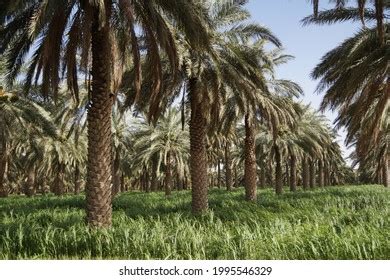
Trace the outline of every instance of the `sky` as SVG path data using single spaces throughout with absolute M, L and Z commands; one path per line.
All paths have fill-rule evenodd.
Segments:
M 277 72 L 279 78 L 290 79 L 298 83 L 304 89 L 305 95 L 302 99 L 306 103 L 310 103 L 313 107 L 317 109 L 322 99 L 323 94 L 315 92 L 318 82 L 310 78 L 310 73 L 319 62 L 322 56 L 359 30 L 360 27 L 358 23 L 347 22 L 341 24 L 320 26 L 316 25 L 307 26 L 303 27 L 300 21 L 306 16 L 310 15 L 314 12 L 309 0 L 248 0 L 247 9 L 252 13 L 252 20 L 270 28 L 275 35 L 282 41 L 286 54 L 293 55 L 296 59 L 280 67 Z M 339 131 L 339 142 L 343 151 L 344 157 L 347 157 L 353 149 L 347 149 L 344 144 L 345 132 Z M 338 113 L 328 112 L 324 114 L 333 122 Z M 323 9 L 332 7 L 327 0 L 322 0 L 322 6 L 319 7 Z

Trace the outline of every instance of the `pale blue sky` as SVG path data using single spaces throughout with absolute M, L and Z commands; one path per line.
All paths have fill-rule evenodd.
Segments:
M 280 78 L 284 78 L 293 80 L 301 85 L 305 92 L 303 99 L 305 103 L 310 103 L 317 109 L 322 99 L 322 94 L 314 93 L 318 82 L 310 79 L 310 73 L 324 54 L 355 33 L 360 27 L 358 23 L 353 23 L 349 22 L 341 24 L 321 26 L 314 25 L 303 27 L 300 21 L 306 16 L 311 15 L 313 11 L 309 1 L 305 0 L 250 0 L 247 6 L 251 13 L 253 20 L 270 28 L 282 42 L 286 53 L 295 56 L 295 59 L 286 65 L 279 68 L 278 74 Z M 344 133 L 340 131 L 340 143 L 345 151 L 343 156 L 348 156 L 350 151 L 348 151 L 343 144 Z M 332 122 L 337 114 L 330 112 L 326 112 L 325 114 Z M 322 0 L 322 8 L 330 7 L 327 0 Z

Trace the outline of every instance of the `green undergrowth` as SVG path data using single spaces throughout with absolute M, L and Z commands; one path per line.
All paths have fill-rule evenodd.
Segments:
M 146 194 L 140 193 L 125 193 L 115 199 L 113 207 L 113 227 L 105 230 L 92 230 L 85 226 L 84 196 L 67 196 L 60 198 L 52 196 L 30 198 L 20 197 L 12 197 L 0 200 L 0 259 L 390 259 L 390 191 L 380 186 L 347 186 L 349 187 L 326 188 L 308 192 L 286 193 L 278 197 L 270 190 L 260 190 L 257 203 L 245 202 L 242 189 L 229 193 L 223 190 L 210 190 L 210 211 L 202 216 L 192 216 L 190 212 L 191 192 L 178 192 L 167 198 L 161 193 Z

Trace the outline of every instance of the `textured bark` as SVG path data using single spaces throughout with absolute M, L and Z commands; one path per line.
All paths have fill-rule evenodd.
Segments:
M 383 168 L 383 183 L 386 188 L 389 188 L 390 186 L 390 176 L 389 163 L 389 159 L 387 156 L 384 161 Z
M 165 174 L 165 194 L 166 196 L 170 196 L 171 195 L 172 183 L 172 178 L 171 161 L 171 156 L 169 151 L 167 154 L 167 158 Z
M 232 162 L 230 150 L 230 144 L 228 141 L 225 146 L 225 177 L 226 189 L 229 191 L 233 190 L 232 189 L 233 182 L 232 181 L 232 170 L 231 166 Z
M 3 138 L 1 139 L 0 140 L 0 197 L 3 198 L 8 197 L 8 189 L 5 183 L 5 179 L 7 162 L 7 146 L 5 140 L 4 142 L 4 138 Z M 0 137 L 3 137 L 1 134 Z
M 112 198 L 114 198 L 120 191 L 120 182 L 121 178 L 120 165 L 120 156 L 119 152 L 116 152 L 115 154 L 115 158 L 113 163 L 112 184 L 113 185 L 112 190 Z
M 282 194 L 283 190 L 283 173 L 282 168 L 281 155 L 278 147 L 275 144 L 274 148 L 275 152 L 275 159 L 276 163 L 275 170 L 275 189 L 277 195 Z
M 206 121 L 202 113 L 202 107 L 198 100 L 197 80 L 195 78 L 191 78 L 189 82 L 189 89 L 191 109 L 191 117 L 189 126 L 190 132 L 190 166 L 192 189 L 192 212 L 196 214 L 202 213 L 208 209 L 208 190 L 207 185 L 208 181 L 207 174 L 207 165 L 206 142 Z
M 310 171 L 309 164 L 307 157 L 305 156 L 302 161 L 302 181 L 303 189 L 305 190 L 309 189 L 309 175 Z
M 310 168 L 310 188 L 313 189 L 314 189 L 316 184 L 315 183 L 316 179 L 315 172 L 316 170 L 315 165 L 315 161 L 312 159 L 309 160 Z
M 75 179 L 74 184 L 74 194 L 77 195 L 79 194 L 81 190 L 81 186 L 82 182 L 80 174 L 80 169 L 78 165 L 75 166 L 74 181 Z
M 297 189 L 297 168 L 296 163 L 297 165 L 297 160 L 295 155 L 291 155 L 290 162 L 290 191 L 295 192 Z
M 252 126 L 249 121 L 249 117 L 247 114 L 245 117 L 245 130 L 246 134 L 245 143 L 245 172 L 244 176 L 245 186 L 245 197 L 247 201 L 256 201 L 256 182 L 257 178 L 256 169 L 255 144 L 254 130 Z
M 92 90 L 90 107 L 88 111 L 88 166 L 86 190 L 86 198 L 87 204 L 86 211 L 87 221 L 90 226 L 95 227 L 107 227 L 111 226 L 112 212 L 111 198 L 112 192 L 112 161 L 111 157 L 112 151 L 111 113 L 112 107 L 112 97 L 110 93 L 111 75 L 111 55 L 110 32 L 109 22 L 111 2 L 106 0 L 106 24 L 100 28 L 99 19 L 99 13 L 97 8 L 93 8 L 94 10 L 92 29 Z
M 324 187 L 324 168 L 323 161 L 320 159 L 318 162 L 318 183 L 319 187 Z

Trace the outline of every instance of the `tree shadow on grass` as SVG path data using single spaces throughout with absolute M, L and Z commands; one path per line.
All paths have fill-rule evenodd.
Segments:
M 65 196 L 61 197 L 51 196 L 38 196 L 33 198 L 21 197 L 13 197 L 9 199 L 7 203 L 0 203 L 0 212 L 6 213 L 7 212 L 11 212 L 18 215 L 25 215 L 29 214 L 43 210 L 52 209 L 50 210 L 59 209 L 85 209 L 85 198 L 82 196 Z

